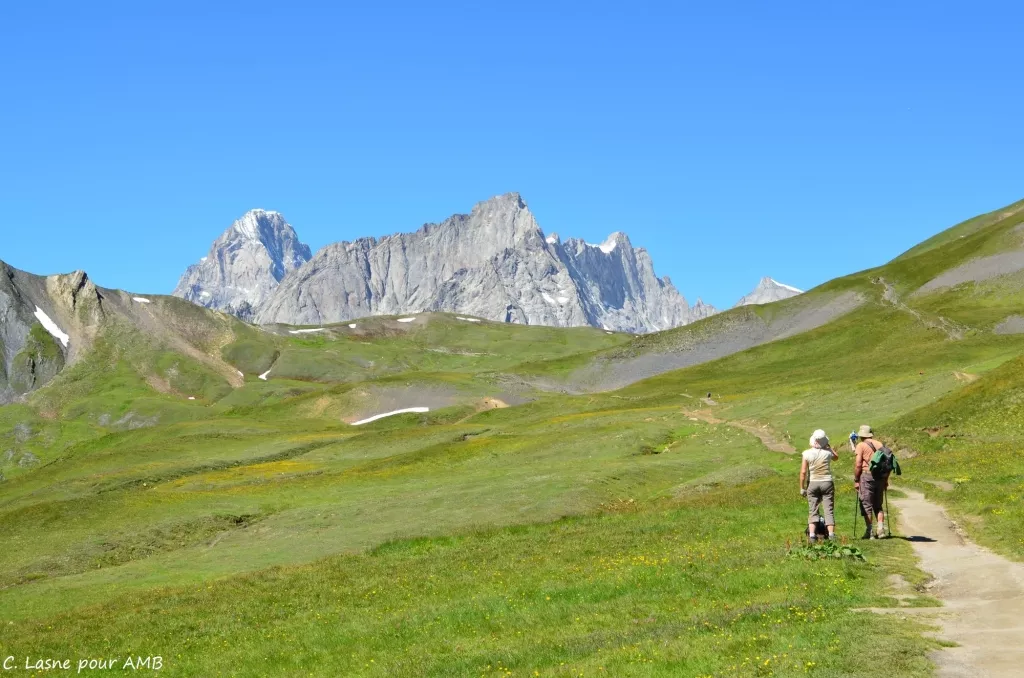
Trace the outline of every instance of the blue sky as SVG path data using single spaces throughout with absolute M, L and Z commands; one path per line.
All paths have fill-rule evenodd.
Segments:
M 334 241 L 415 229 L 508 190 L 522 193 L 544 229 L 597 242 L 618 229 L 652 252 L 658 273 L 669 275 L 688 299 L 729 306 L 766 274 L 805 289 L 843 273 L 879 264 L 948 225 L 1024 197 L 1024 57 L 1018 35 L 1024 12 L 1016 3 L 629 2 L 381 3 L 24 2 L 0 8 L 0 58 L 4 73 L 0 112 L 0 260 L 41 274 L 84 268 L 102 285 L 152 293 L 171 291 L 178 277 L 234 219 L 253 206 L 281 211 L 314 249 Z

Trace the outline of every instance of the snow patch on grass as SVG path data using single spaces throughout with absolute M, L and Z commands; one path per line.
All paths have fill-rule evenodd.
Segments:
M 406 413 L 426 413 L 430 411 L 428 407 L 413 407 L 380 414 L 352 423 L 353 426 L 357 426 L 373 422 L 383 418 Z
M 402 323 L 407 323 L 415 321 L 417 319 L 414 317 L 410 317 L 408 318 L 401 318 L 397 319 L 397 322 Z
M 292 330 L 288 332 L 294 335 L 303 334 L 314 333 L 326 331 L 326 328 L 317 328 L 313 329 L 308 329 Z
M 147 304 L 152 303 L 149 299 L 141 297 L 132 297 L 132 300 L 138 303 Z
M 258 378 L 261 380 L 267 381 L 269 375 L 271 370 L 269 368 L 267 371 L 259 375 Z

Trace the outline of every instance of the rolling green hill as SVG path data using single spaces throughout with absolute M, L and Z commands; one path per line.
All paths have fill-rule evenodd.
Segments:
M 935 604 L 922 589 L 900 604 L 885 583 L 892 572 L 922 583 L 907 542 L 856 542 L 867 558 L 809 561 L 786 552 L 800 537 L 807 509 L 796 491 L 798 458 L 781 450 L 800 448 L 813 428 L 825 428 L 836 442 L 865 421 L 900 450 L 907 482 L 947 505 L 979 540 L 1012 557 L 1024 558 L 1023 475 L 1019 465 L 1024 305 L 1024 216 L 1019 204 L 952 228 L 882 267 L 831 281 L 799 297 L 764 306 L 738 308 L 678 330 L 643 336 L 477 322 L 443 314 L 368 319 L 325 328 L 255 327 L 165 296 L 134 304 L 127 294 L 103 290 L 103 314 L 75 328 L 68 363 L 50 381 L 0 410 L 0 535 L 0 654 L 19 657 L 160 655 L 167 675 L 572 675 L 646 676 L 877 675 L 848 639 L 872 622 L 860 608 Z M 910 622 L 892 626 L 877 658 L 893 676 L 929 676 L 935 642 Z M 850 538 L 852 490 L 840 482 L 840 531 Z M 354 426 L 361 419 L 405 408 L 430 408 Z

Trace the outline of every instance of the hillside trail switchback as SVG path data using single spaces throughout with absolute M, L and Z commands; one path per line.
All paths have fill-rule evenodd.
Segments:
M 964 538 L 940 506 L 927 500 L 922 494 L 904 489 L 906 497 L 891 497 L 892 504 L 899 510 L 899 532 L 910 540 L 920 560 L 920 567 L 934 577 L 928 592 L 945 603 L 943 608 L 917 608 L 915 617 L 934 614 L 934 620 L 940 627 L 938 638 L 954 642 L 959 646 L 938 650 L 933 656 L 939 678 L 1006 678 L 1024 676 L 1024 564 L 1011 561 Z

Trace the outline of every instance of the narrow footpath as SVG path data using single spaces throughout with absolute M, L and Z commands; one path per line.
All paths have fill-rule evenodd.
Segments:
M 939 678 L 1024 678 L 1024 563 L 1016 563 L 970 541 L 959 532 L 942 507 L 926 499 L 923 494 L 901 487 L 906 497 L 889 497 L 899 512 L 895 527 L 898 536 L 910 540 L 920 561 L 919 566 L 933 577 L 927 592 L 944 603 L 942 608 L 893 608 L 872 610 L 881 613 L 906 614 L 934 622 L 940 629 L 935 636 L 958 645 L 937 651 L 932 656 Z M 708 423 L 732 425 L 758 437 L 769 449 L 791 453 L 796 451 L 766 425 L 748 421 L 739 422 L 720 419 L 705 409 L 683 413 Z
M 925 499 L 922 494 L 904 489 L 907 498 L 889 498 L 899 511 L 898 533 L 911 541 L 920 561 L 920 567 L 935 578 L 928 592 L 945 603 L 943 608 L 933 608 L 936 622 L 942 629 L 937 635 L 940 639 L 955 642 L 958 646 L 937 651 L 932 658 L 938 666 L 937 675 L 943 678 L 1007 678 L 1024 676 L 1024 564 L 1011 561 L 962 537 L 941 507 Z M 930 614 L 926 608 L 920 610 L 922 617 Z

